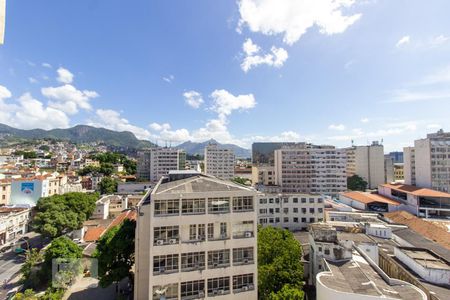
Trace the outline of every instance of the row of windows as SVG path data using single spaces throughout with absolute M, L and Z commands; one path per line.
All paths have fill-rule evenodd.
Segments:
M 264 208 L 259 209 L 259 211 L 260 214 L 265 214 L 270 213 L 268 214 L 280 213 L 280 208 L 268 208 L 270 209 Z M 293 213 L 299 213 L 299 208 L 295 207 L 291 209 Z M 316 209 L 314 208 L 309 208 L 309 214 L 310 213 L 314 214 L 316 211 Z M 283 212 L 284 214 L 288 214 L 289 212 L 289 208 L 283 208 Z M 305 214 L 308 210 L 307 208 L 301 208 L 301 212 Z M 324 212 L 323 211 L 323 208 L 317 208 L 317 212 L 320 213 Z
M 190 252 L 188 253 L 163 255 L 159 256 L 154 256 L 153 261 L 153 271 L 154 275 L 176 272 L 181 268 L 181 272 L 186 272 L 196 270 L 204 270 L 206 267 L 206 256 L 205 252 Z M 230 249 L 223 249 L 225 250 L 207 251 L 207 263 L 208 269 L 222 268 L 231 266 L 231 253 Z M 254 251 L 253 247 L 247 247 L 245 248 L 234 248 L 232 252 L 233 256 L 232 262 L 234 266 L 254 263 Z
M 260 224 L 273 224 L 280 223 L 280 220 L 282 220 L 278 217 L 274 217 L 276 218 L 260 218 L 259 221 Z M 308 222 L 308 218 L 301 218 L 296 217 L 292 218 L 292 220 L 293 223 L 299 223 L 299 220 L 301 220 L 301 223 L 314 223 L 316 219 L 314 218 L 309 218 L 309 220 Z M 286 217 L 283 218 L 283 223 L 288 223 L 290 222 L 290 218 Z M 323 218 L 319 218 L 318 217 L 317 222 L 322 222 L 323 220 Z
M 280 198 L 261 198 L 259 201 L 260 204 L 275 203 L 280 203 Z M 292 203 L 299 203 L 299 198 L 292 198 Z M 304 197 L 300 198 L 301 203 L 307 203 L 307 198 L 302 198 Z M 315 203 L 315 198 L 309 198 L 308 201 L 310 203 Z M 289 198 L 283 198 L 283 203 L 289 203 Z M 317 203 L 323 203 L 323 199 L 321 198 L 317 198 Z
M 154 216 L 162 215 L 166 216 L 169 215 L 179 215 L 180 209 L 180 200 L 176 199 L 172 200 L 154 200 Z M 181 204 L 181 213 L 185 215 L 198 214 L 206 214 L 206 199 L 202 198 L 197 199 L 182 199 Z M 216 197 L 214 198 L 208 198 L 208 213 L 226 213 L 230 212 L 230 197 Z M 253 210 L 253 197 L 251 196 L 232 197 L 232 204 L 233 212 L 248 211 Z
M 197 280 L 193 281 L 183 282 L 180 285 L 180 295 L 181 299 L 199 299 L 205 297 L 205 280 Z M 207 279 L 207 288 L 206 292 L 208 297 L 224 295 L 231 293 L 231 286 L 230 277 L 219 277 Z M 233 293 L 239 293 L 254 290 L 254 274 L 245 274 L 239 275 L 232 276 L 232 285 Z M 178 299 L 178 283 L 162 286 L 153 286 L 153 300 L 168 299 Z

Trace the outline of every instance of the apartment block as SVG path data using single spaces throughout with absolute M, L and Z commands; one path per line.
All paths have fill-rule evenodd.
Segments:
M 368 184 L 368 188 L 375 189 L 380 184 L 385 183 L 385 177 L 386 175 L 385 170 L 384 147 L 377 142 L 373 142 L 371 146 L 355 146 L 346 149 L 347 161 L 347 176 L 357 175 L 363 178 Z
M 263 226 L 270 226 L 282 228 L 294 231 L 306 229 L 310 223 L 321 222 L 324 220 L 324 198 L 318 195 L 300 194 L 258 194 L 257 198 L 258 218 L 258 223 Z
M 408 185 L 414 185 L 416 184 L 415 165 L 415 151 L 414 147 L 405 147 L 404 150 L 404 162 L 403 169 L 404 179 L 404 183 Z
M 205 173 L 212 176 L 226 180 L 234 178 L 234 172 L 235 158 L 234 151 L 231 149 L 221 147 L 216 144 L 210 144 L 205 147 L 204 159 L 205 169 Z
M 10 180 L 0 179 L 0 206 L 4 205 L 8 205 L 10 201 L 11 195 L 11 182 Z
M 184 170 L 185 168 L 186 153 L 182 150 L 177 149 L 173 148 L 165 148 L 159 147 L 157 148 L 153 148 L 139 152 L 138 155 L 137 172 L 137 176 L 139 179 L 148 180 L 152 182 L 157 182 L 163 176 L 168 175 L 169 171 L 176 170 Z
M 275 167 L 270 165 L 255 165 L 253 166 L 252 167 L 252 184 L 254 185 L 258 185 L 271 186 L 275 185 Z
M 18 237 L 29 231 L 28 230 L 29 224 L 31 220 L 31 209 L 28 207 L 4 206 L 0 208 L 0 247 L 8 245 Z
M 275 151 L 275 172 L 276 184 L 280 186 L 283 193 L 296 193 L 317 194 L 336 195 L 340 192 L 345 191 L 347 187 L 346 166 L 346 153 L 345 149 L 337 149 L 333 146 L 323 145 L 321 146 L 303 143 L 299 143 L 292 146 L 285 146 Z
M 138 215 L 136 233 L 136 263 L 134 299 L 257 299 L 257 219 L 255 203 L 256 191 L 218 178 L 196 173 L 194 174 L 183 173 L 184 178 L 174 172 L 167 177 L 163 177 L 151 192 L 149 191 L 138 205 Z
M 419 187 L 435 189 L 436 190 L 446 192 L 450 192 L 450 133 L 440 130 L 436 133 L 428 134 L 426 138 L 417 140 L 414 143 L 414 153 L 415 159 L 412 161 L 407 161 L 405 156 L 405 183 L 410 184 L 414 184 Z M 409 179 L 409 175 L 406 170 L 415 170 L 415 182 Z
M 275 161 L 274 156 L 274 151 L 280 149 L 285 146 L 292 146 L 296 144 L 293 142 L 257 142 L 252 144 L 252 164 L 257 166 L 258 165 L 265 165 L 274 166 Z

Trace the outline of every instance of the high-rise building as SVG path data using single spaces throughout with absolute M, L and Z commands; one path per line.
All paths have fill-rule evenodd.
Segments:
M 323 145 L 319 146 L 305 143 L 298 143 L 291 146 L 283 146 L 281 149 L 275 150 L 275 172 L 276 182 L 281 188 L 283 193 L 296 193 L 317 194 L 336 195 L 340 192 L 345 191 L 347 187 L 346 166 L 346 153 L 345 149 L 337 149 L 333 146 Z
M 234 178 L 234 172 L 235 158 L 234 151 L 231 149 L 221 147 L 216 144 L 210 144 L 205 147 L 204 163 L 205 167 L 205 173 L 212 176 L 226 180 Z
M 414 147 L 405 147 L 404 150 L 404 162 L 403 169 L 404 179 L 404 183 L 410 185 L 415 185 L 416 183 L 415 168 L 415 151 Z
M 295 142 L 257 142 L 252 144 L 252 161 L 253 165 L 265 165 L 274 166 L 274 150 L 280 149 L 284 146 L 295 145 Z
M 436 133 L 428 134 L 426 138 L 417 140 L 414 143 L 414 160 L 408 159 L 405 156 L 405 163 L 404 167 L 406 184 L 414 184 L 419 187 L 428 188 L 445 192 L 450 192 L 450 133 L 440 130 Z M 409 176 L 410 169 L 414 171 L 415 179 L 415 183 Z M 405 147 L 405 153 L 407 151 Z
M 372 189 L 376 188 L 380 184 L 385 183 L 385 170 L 384 147 L 377 142 L 373 142 L 371 146 L 355 146 L 346 149 L 347 161 L 347 176 L 357 175 L 363 178 L 368 184 L 368 188 Z
M 274 166 L 266 165 L 256 165 L 252 166 L 252 184 L 255 185 L 260 185 L 271 186 L 275 185 L 275 170 Z
M 164 148 L 153 148 L 146 150 L 140 151 L 138 154 L 137 173 L 137 177 L 140 179 L 148 180 L 152 182 L 157 182 L 162 176 L 167 175 L 169 171 L 178 170 L 185 170 L 186 153 L 182 150 L 177 149 L 173 148 Z
M 404 161 L 404 157 L 403 152 L 399 151 L 394 151 L 396 152 L 391 152 L 387 155 L 392 158 L 394 164 L 399 163 L 403 163 Z
M 255 199 L 257 192 L 249 188 L 213 177 L 196 173 L 190 174 L 185 170 L 162 178 L 152 191 L 147 193 L 138 206 L 135 250 L 135 278 L 134 299 L 200 299 L 216 297 L 213 299 L 257 299 L 257 220 Z
M 2 45 L 4 41 L 5 25 L 5 18 L 6 4 L 6 0 L 0 0 L 0 45 Z

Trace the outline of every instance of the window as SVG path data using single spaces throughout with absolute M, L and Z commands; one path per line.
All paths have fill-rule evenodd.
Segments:
M 237 248 L 233 249 L 233 265 L 252 264 L 254 261 L 254 248 L 252 247 L 248 247 L 244 248 Z
M 278 217 L 275 218 L 275 223 L 279 223 L 280 222 L 280 218 Z
M 260 214 L 266 214 L 267 213 L 267 209 L 263 208 L 265 209 L 260 209 Z
M 274 199 L 273 198 L 269 198 L 269 203 L 274 203 Z
M 226 267 L 230 266 L 230 249 L 224 249 L 226 250 L 208 251 L 208 268 L 210 269 L 217 268 Z
M 199 280 L 197 281 L 182 282 L 181 285 L 181 299 L 191 299 L 204 298 L 205 286 L 205 281 L 203 280 Z
M 214 223 L 209 223 L 208 226 L 208 239 L 213 239 L 214 237 Z
M 197 239 L 203 241 L 206 239 L 205 224 L 199 224 L 198 227 L 198 234 Z
M 172 299 L 178 299 L 178 285 L 176 282 L 175 284 L 171 284 L 163 286 L 153 286 L 153 300 L 160 300 L 162 296 L 167 300 Z M 162 294 L 160 292 L 164 291 Z
M 194 214 L 204 214 L 205 212 L 205 199 L 183 199 L 182 202 L 182 214 L 187 214 L 185 215 Z
M 314 203 L 314 198 L 309 198 L 309 203 Z
M 310 213 L 314 213 L 315 211 L 315 209 L 314 208 L 310 208 L 309 211 Z
M 275 198 L 275 203 L 280 203 L 280 199 L 279 198 Z
M 323 208 L 318 208 L 318 213 L 323 213 Z
M 289 208 L 283 208 L 283 212 L 286 214 L 290 213 L 289 212 Z
M 162 227 L 155 227 L 154 230 L 154 245 L 160 245 L 167 244 L 171 243 L 174 244 L 178 243 L 179 235 L 179 226 L 164 226 Z
M 283 198 L 283 202 L 285 203 L 288 203 L 289 201 L 289 199 L 287 198 Z
M 301 210 L 303 214 L 306 213 L 306 208 L 302 208 Z
M 293 208 L 293 212 L 296 213 L 298 213 L 298 208 Z
M 314 223 L 315 222 L 315 218 L 310 218 L 310 223 Z
M 239 275 L 233 276 L 233 292 L 236 293 L 243 292 L 254 289 L 254 275 L 252 274 L 245 274 L 243 275 Z
M 208 297 L 223 295 L 231 293 L 230 292 L 230 278 L 228 277 L 220 277 L 218 278 L 214 278 L 208 279 Z
M 191 224 L 189 230 L 189 240 L 196 240 L 196 224 Z
M 301 203 L 306 203 L 306 198 L 301 198 Z
M 156 274 L 160 274 L 172 272 L 178 272 L 178 263 L 179 255 L 177 254 L 173 254 L 171 255 L 154 256 L 153 261 L 153 273 Z
M 185 271 L 200 270 L 205 269 L 205 252 L 192 252 L 188 253 L 182 253 L 181 256 L 181 272 Z
M 275 208 L 275 213 L 279 213 L 280 212 L 280 208 Z
M 294 223 L 298 223 L 298 221 L 299 219 L 295 217 L 293 219 Z
M 251 196 L 242 196 L 240 197 L 233 197 L 233 211 L 239 212 L 240 211 L 252 211 L 253 209 L 253 197 Z
M 304 223 L 306 222 L 306 218 L 301 218 L 301 222 Z
M 318 198 L 318 203 L 323 203 L 323 198 Z
M 211 213 L 229 213 L 230 209 L 230 198 L 228 197 L 219 197 L 215 198 L 208 198 L 208 212 Z
M 178 215 L 179 213 L 179 200 L 155 200 L 154 207 L 154 214 L 155 216 L 162 215 Z
M 273 208 L 269 208 L 269 213 L 272 214 L 274 213 L 274 209 Z
M 325 255 L 329 255 L 330 254 L 330 250 L 329 249 L 325 249 L 324 252 Z
M 227 238 L 227 223 L 223 222 L 221 223 L 220 224 L 220 237 L 223 238 Z
M 284 217 L 283 220 L 284 223 L 288 223 L 289 222 L 289 218 L 288 217 Z
M 298 198 L 293 198 L 293 203 L 298 203 Z

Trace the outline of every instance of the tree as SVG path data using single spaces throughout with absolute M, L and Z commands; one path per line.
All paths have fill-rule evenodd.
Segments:
M 55 195 L 48 197 L 40 198 L 37 203 L 36 208 L 37 212 L 33 224 L 35 230 L 49 237 L 57 237 L 67 232 L 81 228 L 82 224 L 91 216 L 95 208 L 95 203 L 98 198 L 98 194 L 74 193 L 68 193 L 61 195 Z
M 112 194 L 116 192 L 118 184 L 117 181 L 109 177 L 104 177 L 98 185 L 100 192 L 100 194 L 104 195 L 105 194 Z
M 118 282 L 124 278 L 127 277 L 131 278 L 130 270 L 134 263 L 134 248 L 136 221 L 127 219 L 124 222 L 108 230 L 99 240 L 94 255 L 98 260 L 100 283 L 101 287 L 106 287 L 114 282 Z
M 365 191 L 367 188 L 368 183 L 361 177 L 357 175 L 353 175 L 353 176 L 347 178 L 347 187 L 349 190 L 358 191 Z
M 77 267 L 78 261 L 82 256 L 82 249 L 76 244 L 66 236 L 62 236 L 53 240 L 49 247 L 45 252 L 44 269 L 45 274 L 47 278 L 51 278 L 52 268 L 52 263 L 63 264 L 70 264 L 71 268 L 69 269 L 74 273 L 71 274 L 72 278 L 77 275 L 77 271 L 72 271 L 77 268 L 72 268 L 73 266 Z M 67 267 L 63 270 L 66 271 Z
M 25 287 L 30 287 L 35 288 L 43 283 L 41 275 L 39 266 L 43 261 L 44 257 L 42 252 L 38 249 L 34 248 L 28 251 L 26 255 L 26 259 L 20 270 L 22 275 L 21 281 Z
M 39 298 L 35 295 L 37 294 L 31 289 L 27 289 L 23 292 L 25 293 L 17 293 L 14 297 L 15 300 L 36 300 Z
M 259 228 L 258 233 L 258 293 L 260 299 L 272 299 L 269 297 L 281 297 L 285 293 L 296 293 L 291 289 L 296 289 L 300 291 L 303 285 L 303 266 L 300 260 L 302 255 L 300 243 L 294 237 L 292 233 L 287 230 L 269 227 Z M 283 298 L 273 298 L 276 299 L 285 299 Z M 283 290 L 287 284 L 287 287 Z
M 303 291 L 288 284 L 285 284 L 282 289 L 276 293 L 272 292 L 269 297 L 270 300 L 302 300 L 304 297 L 304 293 Z

